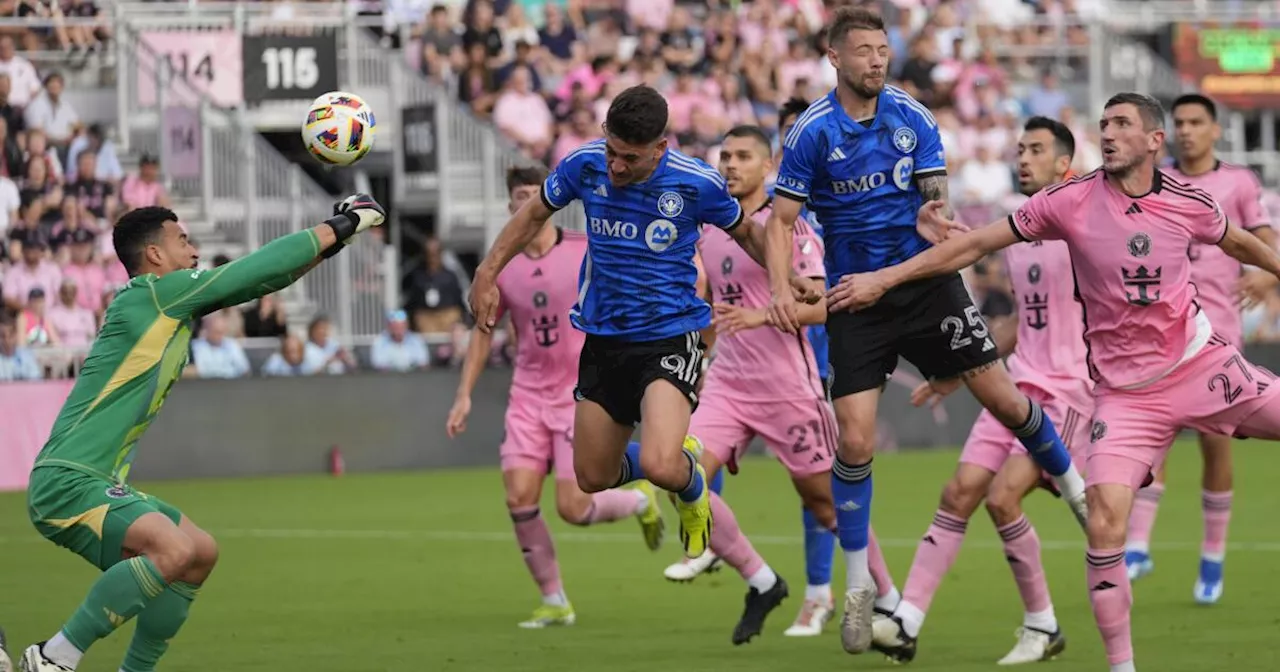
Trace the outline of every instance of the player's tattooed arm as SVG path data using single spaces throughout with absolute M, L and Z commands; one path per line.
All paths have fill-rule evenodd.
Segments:
M 949 202 L 949 196 L 948 179 L 946 173 L 937 173 L 916 178 L 916 185 L 925 202 L 934 201 L 942 201 L 945 205 L 942 215 L 950 220 L 954 215 Z

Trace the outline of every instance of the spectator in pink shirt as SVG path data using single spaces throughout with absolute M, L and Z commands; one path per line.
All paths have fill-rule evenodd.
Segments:
M 137 175 L 130 174 L 124 179 L 121 189 L 121 197 L 124 212 L 143 207 L 153 206 L 170 207 L 170 199 L 164 186 L 160 181 L 158 161 L 153 155 L 142 155 Z
M 790 44 L 786 56 L 777 68 L 778 95 L 780 99 L 786 99 L 798 94 L 796 90 L 798 80 L 804 80 L 811 84 L 820 82 L 823 74 L 820 61 L 812 46 L 806 41 L 798 40 Z
M 60 286 L 62 275 L 56 264 L 46 258 L 48 245 L 43 235 L 36 230 L 28 230 L 22 245 L 22 263 L 14 265 L 4 276 L 3 297 L 5 305 L 14 310 L 23 309 L 32 290 L 39 288 L 50 294 Z
M 515 142 L 530 156 L 536 158 L 545 157 L 553 142 L 554 118 L 543 96 L 532 91 L 530 74 L 528 68 L 520 67 L 513 70 L 493 109 L 493 122 L 507 137 Z
M 708 99 L 698 88 L 698 82 L 691 71 L 687 69 L 680 69 L 678 73 L 674 90 L 667 94 L 669 126 L 672 131 L 677 134 L 684 134 L 692 130 L 694 109 L 707 105 Z
M 94 257 L 96 237 L 93 233 L 83 229 L 72 231 L 68 246 L 70 250 L 70 260 L 62 269 L 63 278 L 74 282 L 74 286 L 80 289 L 77 299 L 79 305 L 94 314 L 99 314 L 103 308 L 102 295 L 107 282 L 106 270 Z
M 80 305 L 76 280 L 70 277 L 64 277 L 58 293 L 58 299 L 46 312 L 46 320 L 60 340 L 62 345 L 69 348 L 85 348 L 95 339 L 97 326 L 94 312 Z
M 584 63 L 575 67 L 565 76 L 556 92 L 557 97 L 562 99 L 572 96 L 575 83 L 581 85 L 584 94 L 593 99 L 599 95 L 606 84 L 616 77 L 618 73 L 617 63 L 611 58 L 607 56 L 598 56 L 592 60 L 590 64 Z
M 585 108 L 577 108 L 572 114 L 564 130 L 557 139 L 552 155 L 551 167 L 555 166 L 567 155 L 586 143 L 601 137 L 600 129 L 596 123 L 593 111 Z
M 649 28 L 657 30 L 664 30 L 667 26 L 675 7 L 675 0 L 627 0 L 626 5 L 627 11 L 636 26 L 640 28 Z

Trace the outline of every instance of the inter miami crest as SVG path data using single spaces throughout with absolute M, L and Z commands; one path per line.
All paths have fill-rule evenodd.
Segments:
M 723 261 L 721 265 L 721 270 L 723 274 L 728 275 L 732 273 L 734 267 L 733 260 L 731 257 L 726 256 Z
M 1032 284 L 1037 284 L 1040 282 L 1042 275 L 1042 270 L 1040 264 L 1032 264 L 1028 270 L 1028 281 Z
M 540 309 L 545 308 L 548 304 L 548 295 L 540 290 L 533 295 L 533 303 L 534 307 Z
M 1105 422 L 1101 421 L 1094 421 L 1091 431 L 1090 439 L 1091 443 L 1096 443 L 1106 436 L 1107 430 L 1107 426 Z
M 1152 245 L 1152 241 L 1149 235 L 1140 231 L 1129 238 L 1127 244 L 1128 252 L 1135 257 L 1146 257 L 1151 251 Z
M 669 219 L 679 216 L 683 210 L 684 206 L 683 198 L 678 194 L 674 192 L 665 192 L 658 198 L 658 210 L 661 215 Z

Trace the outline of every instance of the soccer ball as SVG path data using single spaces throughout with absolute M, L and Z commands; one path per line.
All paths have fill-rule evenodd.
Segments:
M 302 139 L 310 154 L 323 164 L 346 166 L 356 163 L 373 148 L 376 124 L 373 112 L 363 99 L 352 93 L 336 91 L 321 95 L 310 106 L 302 127 Z

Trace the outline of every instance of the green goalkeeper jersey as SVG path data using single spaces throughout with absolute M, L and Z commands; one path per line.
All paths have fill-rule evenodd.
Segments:
M 247 256 L 212 270 L 179 270 L 160 277 L 150 274 L 134 277 L 117 294 L 106 311 L 103 324 L 76 381 L 55 422 L 51 436 L 35 461 L 35 468 L 47 466 L 65 467 L 124 484 L 135 456 L 137 442 L 151 424 L 188 360 L 193 320 L 222 307 L 237 305 L 279 290 L 296 280 L 295 273 L 314 259 L 320 251 L 318 237 L 310 230 L 281 237 Z

